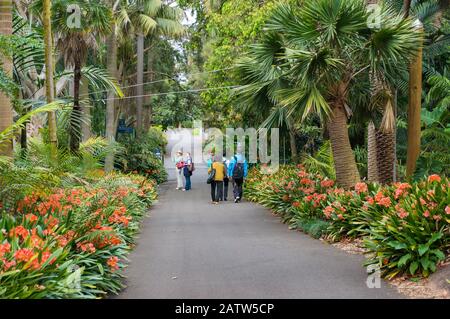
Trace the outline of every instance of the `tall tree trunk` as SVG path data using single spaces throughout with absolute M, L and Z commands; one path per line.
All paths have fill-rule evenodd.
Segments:
M 12 35 L 12 0 L 0 0 L 0 35 Z M 5 94 L 0 91 L 0 132 L 7 128 L 13 124 L 13 115 L 11 99 Z M 1 62 L 3 69 L 8 76 L 12 76 L 13 67 L 12 62 L 9 58 L 0 55 Z M 0 146 L 0 155 L 12 156 L 13 149 L 12 148 L 12 141 L 11 141 Z
M 53 73 L 54 69 L 53 62 L 53 42 L 51 24 L 51 0 L 43 0 L 43 17 L 44 33 L 45 55 L 45 67 L 46 79 L 45 83 L 46 87 L 46 97 L 47 103 L 51 103 L 54 101 L 55 93 L 55 89 Z M 57 135 L 56 116 L 54 111 L 50 111 L 52 112 L 48 112 L 48 120 L 49 140 L 51 147 L 51 152 L 53 157 L 57 156 L 56 155 L 57 143 Z
M 408 119 L 407 158 L 407 178 L 412 177 L 415 172 L 418 158 L 419 158 L 421 145 L 421 106 L 422 98 L 422 59 L 423 55 L 422 46 L 422 42 L 418 51 L 417 56 L 410 66 L 409 91 Z M 421 27 L 417 32 L 424 32 Z
M 89 84 L 88 79 L 84 76 L 82 76 L 82 80 L 80 86 L 80 93 L 83 98 L 82 105 L 82 107 L 83 119 L 81 123 L 82 141 L 84 142 L 88 140 L 91 136 L 91 109 L 89 93 Z
M 115 96 L 115 92 L 112 90 L 110 90 L 107 95 L 106 116 L 106 137 L 109 142 L 115 142 L 117 127 L 116 123 Z M 107 59 L 107 65 L 108 73 L 112 76 L 117 79 L 117 49 L 116 26 L 113 22 L 113 29 L 111 34 L 108 38 L 106 44 L 108 54 Z M 106 155 L 105 162 L 105 171 L 110 172 L 114 169 L 114 160 L 115 154 L 112 152 Z
M 368 126 L 368 160 L 367 158 L 368 164 L 368 181 L 373 183 L 375 182 L 379 182 L 378 166 L 377 155 L 377 142 L 376 129 L 375 124 L 371 121 Z
M 376 129 L 376 139 L 377 151 L 376 155 L 377 159 L 377 164 L 378 182 L 382 184 L 391 184 L 394 180 L 395 154 L 396 154 L 395 145 L 395 132 L 384 132 L 380 129 Z
M 148 131 L 152 125 L 153 119 L 152 97 L 150 95 L 145 98 L 146 113 L 144 127 L 144 131 L 148 133 Z M 152 55 L 150 50 L 148 50 L 147 53 L 147 81 L 151 83 L 154 79 L 153 66 L 153 55 Z M 151 92 L 147 92 L 148 95 Z
M 141 135 L 143 128 L 143 98 L 142 96 L 144 91 L 143 88 L 144 66 L 144 42 L 145 38 L 142 34 L 138 34 L 137 37 L 137 81 L 136 86 L 137 84 L 136 91 L 136 131 L 138 136 L 142 136 Z
M 403 10 L 404 12 L 404 17 L 407 18 L 409 17 L 410 13 L 412 0 L 404 0 Z
M 343 105 L 334 105 L 332 115 L 328 122 L 328 130 L 330 137 L 335 165 L 337 183 L 341 186 L 347 189 L 351 188 L 360 181 L 360 178 L 356 163 L 355 157 L 351 146 L 348 132 L 347 119 L 346 113 Z
M 71 119 L 70 145 L 71 151 L 75 153 L 79 151 L 80 140 L 81 128 L 81 123 L 82 111 L 80 103 L 80 89 L 81 75 L 82 77 L 81 70 L 81 61 L 75 61 L 74 70 L 74 81 L 73 86 L 74 90 L 73 105 L 73 109 Z
M 296 134 L 294 129 L 293 124 L 291 120 L 288 121 L 290 121 L 288 130 L 289 130 L 290 145 L 291 153 L 291 157 L 293 162 L 297 162 L 298 158 L 298 152 L 296 140 Z

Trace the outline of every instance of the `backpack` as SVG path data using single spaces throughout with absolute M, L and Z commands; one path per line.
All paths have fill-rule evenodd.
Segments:
M 211 169 L 211 171 L 208 176 L 207 183 L 208 184 L 212 184 L 215 180 L 216 171 L 215 169 Z
M 243 179 L 244 177 L 244 164 L 242 163 L 238 163 L 237 158 L 238 157 L 235 157 L 236 163 L 233 170 L 233 179 Z

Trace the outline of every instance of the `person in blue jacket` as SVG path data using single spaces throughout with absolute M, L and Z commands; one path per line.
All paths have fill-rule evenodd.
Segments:
M 239 152 L 233 157 L 232 157 L 228 166 L 228 175 L 232 180 L 234 199 L 235 197 L 235 203 L 239 203 L 243 197 L 243 186 L 245 179 L 248 175 L 248 164 L 246 160 L 244 155 Z

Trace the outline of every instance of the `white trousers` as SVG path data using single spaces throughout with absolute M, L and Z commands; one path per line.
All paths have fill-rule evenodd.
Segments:
M 177 167 L 176 171 L 177 179 L 177 188 L 182 188 L 184 187 L 183 182 L 183 173 L 182 175 L 183 169 L 178 169 Z

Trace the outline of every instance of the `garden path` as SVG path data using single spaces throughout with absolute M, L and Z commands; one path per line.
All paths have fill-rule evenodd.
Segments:
M 193 179 L 193 190 L 187 193 L 175 190 L 174 170 L 168 161 L 169 182 L 161 186 L 159 202 L 152 208 L 149 217 L 145 220 L 137 246 L 130 256 L 130 264 L 126 272 L 126 288 L 117 298 L 210 298 L 214 299 L 231 298 L 276 298 L 396 298 L 400 296 L 389 286 L 383 282 L 380 288 L 369 289 L 366 284 L 367 278 L 366 270 L 362 265 L 364 260 L 362 256 L 352 255 L 296 231 L 291 231 L 266 209 L 252 203 L 245 202 L 238 204 L 227 202 L 214 207 L 209 202 L 209 190 L 206 184 L 206 168 L 198 166 Z

